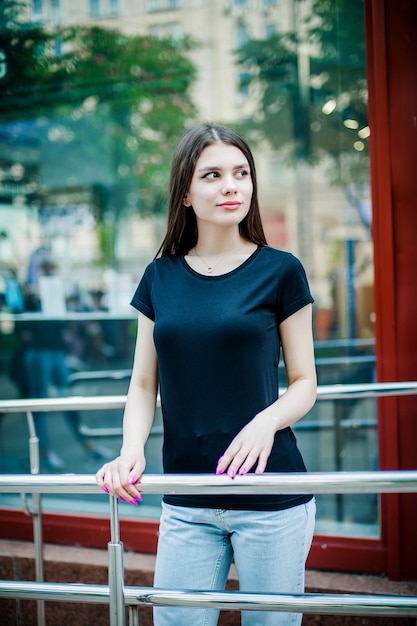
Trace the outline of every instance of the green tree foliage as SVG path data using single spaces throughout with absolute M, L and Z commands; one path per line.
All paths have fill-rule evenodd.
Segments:
M 168 39 L 162 40 L 150 37 L 126 35 L 119 32 L 96 27 L 90 28 L 79 28 L 66 29 L 62 34 L 62 47 L 69 50 L 60 57 L 59 80 L 54 82 L 59 88 L 59 96 L 55 95 L 55 104 L 58 109 L 73 107 L 72 117 L 79 124 L 93 123 L 98 143 L 84 147 L 94 152 L 86 158 L 99 158 L 103 150 L 112 152 L 114 161 L 118 166 L 115 173 L 117 184 L 112 191 L 113 217 L 125 204 L 125 195 L 139 190 L 139 207 L 142 212 L 160 212 L 164 204 L 169 165 L 174 141 L 182 131 L 187 120 L 195 114 L 189 94 L 189 89 L 195 76 L 195 70 L 186 54 L 190 45 L 187 41 L 176 43 Z
M 19 122 L 25 121 L 25 131 L 36 135 L 43 151 L 48 153 L 48 160 L 56 170 L 56 181 L 64 181 L 68 172 L 85 183 L 89 171 L 91 184 L 102 183 L 105 173 L 102 165 L 105 158 L 113 163 L 112 178 L 107 185 L 106 205 L 114 221 L 125 210 L 133 207 L 143 212 L 161 211 L 173 143 L 189 118 L 195 116 L 189 90 L 195 76 L 195 69 L 187 55 L 191 44 L 187 40 L 177 41 L 127 34 L 101 27 L 81 26 L 66 28 L 46 29 L 27 21 L 26 2 L 5 0 L 0 5 L 0 49 L 4 50 L 7 61 L 7 73 L 0 81 L 2 96 L 0 100 L 0 124 L 14 124 L 17 133 Z M 132 195 L 138 200 L 128 202 Z
M 5 65 L 5 71 L 0 80 L 1 96 L 0 103 L 0 111 L 1 119 L 8 118 L 16 118 L 16 106 L 25 102 L 27 107 L 27 97 L 33 87 L 40 88 L 49 75 L 49 62 L 46 61 L 44 53 L 51 38 L 43 29 L 32 24 L 28 24 L 22 21 L 28 2 L 11 0 L 3 0 L 0 4 L 0 47 Z
M 276 34 L 265 40 L 250 40 L 238 53 L 238 62 L 248 69 L 249 81 L 260 87 L 259 115 L 255 123 L 251 120 L 249 127 L 278 150 L 285 152 L 290 160 L 303 159 L 313 164 L 328 156 L 333 163 L 330 173 L 332 181 L 342 185 L 346 172 L 350 180 L 364 181 L 367 177 L 368 150 L 366 132 L 367 122 L 367 99 L 363 0 L 297 0 L 299 8 L 309 7 L 309 13 L 300 19 L 297 30 L 292 32 Z M 345 166 L 340 167 L 341 158 Z M 358 135 L 359 130 L 364 136 Z

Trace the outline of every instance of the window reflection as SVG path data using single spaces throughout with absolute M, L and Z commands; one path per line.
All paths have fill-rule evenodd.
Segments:
M 50 4 L 32 1 L 24 12 L 20 3 L 6 0 L 0 8 L 0 27 L 5 40 L 0 55 L 0 82 L 4 96 L 0 102 L 0 291 L 1 397 L 25 397 L 18 379 L 21 371 L 23 322 L 35 327 L 42 319 L 58 317 L 73 338 L 66 355 L 71 393 L 90 395 L 126 392 L 126 376 L 110 377 L 106 372 L 127 372 L 131 366 L 135 321 L 128 302 L 142 271 L 159 246 L 164 225 L 167 175 L 173 144 L 185 125 L 200 117 L 234 124 L 250 139 L 256 155 L 265 228 L 271 245 L 293 251 L 304 262 L 315 298 L 315 328 L 318 375 L 320 384 L 370 382 L 374 379 L 372 221 L 369 188 L 367 98 L 363 4 L 361 0 L 324 3 L 315 0 L 262 2 L 262 11 L 249 2 L 194 3 L 192 12 L 183 3 L 164 0 L 137 4 L 128 10 L 120 2 L 91 1 L 83 8 L 66 0 Z M 376 406 L 372 399 L 355 403 L 321 402 L 295 429 L 309 469 L 315 471 L 377 468 Z M 319 498 L 319 530 L 325 532 L 374 536 L 378 534 L 378 502 L 351 496 Z M 2 415 L 1 471 L 27 471 L 26 427 L 24 417 Z M 94 459 L 87 458 L 60 415 L 48 418 L 51 440 L 65 459 L 67 471 L 93 471 Z M 89 427 L 120 427 L 120 411 L 81 415 L 81 423 Z M 158 430 L 149 443 L 148 471 L 160 472 L 159 450 L 162 436 Z M 54 273 L 40 290 L 39 267 L 48 255 L 54 266 Z M 119 437 L 97 437 L 96 444 L 118 451 Z M 88 503 L 80 498 L 77 507 L 88 512 Z M 146 511 L 157 518 L 157 504 Z M 51 383 L 48 394 L 59 393 Z M 52 497 L 49 506 L 59 506 Z M 220 25 L 209 30 L 207 23 Z
M 94 18 L 99 16 L 100 14 L 100 0 L 90 0 L 90 16 Z

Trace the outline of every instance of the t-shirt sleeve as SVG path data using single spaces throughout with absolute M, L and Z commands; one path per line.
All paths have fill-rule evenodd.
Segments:
M 154 262 L 147 266 L 130 303 L 137 310 L 153 321 L 155 321 L 155 313 L 152 301 L 152 287 L 154 271 Z
M 282 267 L 282 274 L 280 278 L 278 286 L 277 309 L 276 313 L 278 325 L 290 316 L 308 304 L 313 303 L 314 300 L 311 294 L 306 274 L 304 268 L 301 263 L 296 257 L 289 253 Z

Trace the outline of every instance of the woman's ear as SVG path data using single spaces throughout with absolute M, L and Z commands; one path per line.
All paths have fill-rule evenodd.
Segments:
M 191 207 L 191 203 L 188 197 L 188 195 L 185 195 L 184 199 L 183 200 L 183 205 L 187 207 Z

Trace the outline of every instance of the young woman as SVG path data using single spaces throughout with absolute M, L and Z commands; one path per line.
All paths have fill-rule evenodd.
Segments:
M 309 411 L 316 399 L 316 379 L 312 334 L 312 299 L 303 267 L 293 255 L 267 247 L 260 219 L 254 158 L 245 140 L 229 128 L 208 124 L 187 130 L 178 142 L 172 161 L 167 233 L 156 259 L 148 266 L 131 302 L 139 312 L 138 333 L 132 375 L 125 408 L 123 444 L 119 457 L 103 466 L 97 473 L 97 484 L 106 491 L 135 505 L 140 498 L 140 480 L 145 468 L 144 447 L 153 423 L 158 384 L 160 389 L 164 427 L 163 465 L 165 473 L 225 473 L 232 479 L 250 473 L 306 471 L 290 426 Z M 312 539 L 315 514 L 314 499 L 309 495 L 199 495 L 164 496 L 154 584 L 157 588 L 224 590 L 232 557 L 236 565 L 241 590 L 255 592 L 299 593 L 303 591 L 305 563 Z M 219 615 L 216 610 L 163 607 L 154 609 L 155 626 L 215 626 Z M 245 611 L 242 615 L 242 625 L 301 624 L 301 614 Z M 278 362 L 281 348 L 288 378 L 287 391 L 278 397 Z

